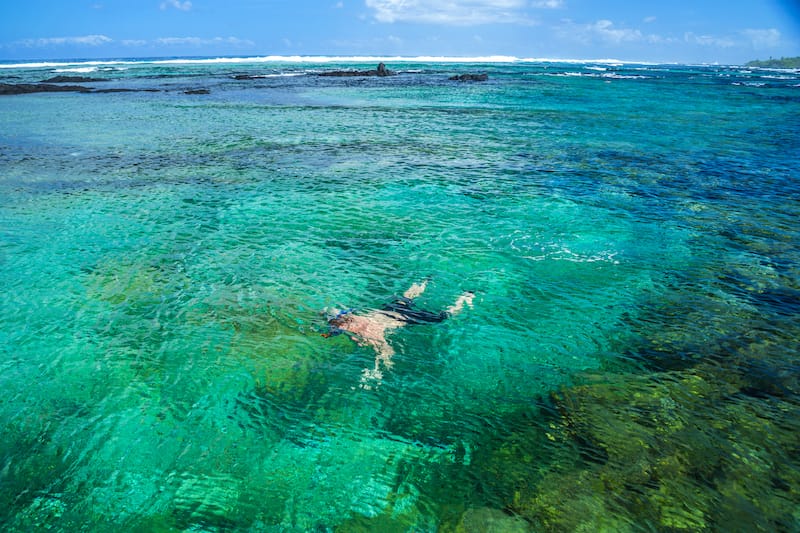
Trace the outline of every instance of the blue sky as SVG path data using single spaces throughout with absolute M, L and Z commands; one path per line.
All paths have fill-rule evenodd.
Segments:
M 800 55 L 800 0 L 674 0 L 655 2 L 639 2 L 628 0 L 126 0 L 4 0 L 0 6 L 0 60 L 182 56 L 321 55 L 438 56 L 472 56 L 505 55 L 532 58 L 596 59 L 609 58 L 632 61 L 744 63 L 750 59 Z

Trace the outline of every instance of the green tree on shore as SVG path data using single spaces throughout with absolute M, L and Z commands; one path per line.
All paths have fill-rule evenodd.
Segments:
M 773 68 L 794 69 L 800 68 L 800 57 L 791 57 L 789 58 L 783 58 L 777 59 L 771 58 L 767 60 L 755 60 L 751 61 L 746 64 L 747 67 Z

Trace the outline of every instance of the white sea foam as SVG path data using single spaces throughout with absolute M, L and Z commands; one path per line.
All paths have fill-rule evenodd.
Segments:
M 94 66 L 89 67 L 64 68 L 53 69 L 55 73 L 90 73 L 98 71 L 100 67 Z
M 305 56 L 298 55 L 289 56 L 271 55 L 267 56 L 241 57 L 140 59 L 135 60 L 81 61 L 63 61 L 31 62 L 0 64 L 0 69 L 73 68 L 86 68 L 94 66 L 164 64 L 243 64 L 266 63 L 297 63 L 314 64 L 337 63 L 374 63 L 378 62 L 393 63 L 492 63 L 496 64 L 509 63 L 545 63 L 586 64 L 616 66 L 639 64 L 650 64 L 645 62 L 627 62 L 614 59 L 569 59 L 547 58 L 521 58 L 513 56 L 495 55 L 463 57 L 443 56 Z
M 309 74 L 307 72 L 285 72 L 283 73 L 279 73 L 256 75 L 252 75 L 248 78 L 258 79 L 267 78 L 273 78 L 294 77 L 301 76 Z
M 536 241 L 529 235 L 518 233 L 509 242 L 511 249 L 521 253 L 521 258 L 533 261 L 565 261 L 579 263 L 605 262 L 616 265 L 620 264 L 618 257 L 619 251 L 604 249 L 588 252 L 575 252 L 566 243 L 558 242 L 542 242 Z
M 556 250 L 542 250 L 542 253 L 537 255 L 523 255 L 522 258 L 533 261 L 543 261 L 547 260 L 556 261 L 564 261 L 578 263 L 586 263 L 603 262 L 619 266 L 620 262 L 616 257 L 619 253 L 615 251 L 605 250 L 596 253 L 588 254 L 576 253 L 566 247 Z
M 648 79 L 648 76 L 638 75 L 627 75 L 605 72 L 584 72 L 567 71 L 563 72 L 544 73 L 545 76 L 560 77 L 575 77 L 592 78 L 615 79 Z
M 439 63 L 510 63 L 522 61 L 521 59 L 511 56 L 502 56 L 498 55 L 490 56 L 460 57 L 436 56 L 418 56 L 414 57 L 398 56 L 285 56 L 271 55 L 271 56 L 236 58 L 211 58 L 189 59 L 184 58 L 153 60 L 148 62 L 155 64 L 200 64 L 219 63 L 223 64 L 240 63 L 309 63 L 314 64 L 337 63 L 354 63 L 393 62 L 397 63 L 408 62 Z
M 147 61 L 134 61 L 113 60 L 109 61 L 75 61 L 53 62 L 34 62 L 7 64 L 0 63 L 0 69 L 29 69 L 52 68 L 64 68 L 68 67 L 81 68 L 86 68 L 94 66 L 129 65 L 147 63 Z
M 648 79 L 648 76 L 636 75 L 625 75 L 613 73 L 605 73 L 598 76 L 603 78 L 618 79 Z
M 800 74 L 800 69 L 791 69 L 775 68 L 771 68 L 757 67 L 752 69 L 753 71 L 760 72 L 769 71 L 783 73 L 791 72 L 796 74 Z

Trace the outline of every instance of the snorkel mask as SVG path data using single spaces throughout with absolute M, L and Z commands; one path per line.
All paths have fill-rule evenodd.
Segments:
M 319 334 L 324 338 L 328 338 L 340 335 L 346 331 L 338 326 L 343 324 L 345 315 L 347 315 L 355 310 L 354 308 L 338 311 L 335 316 L 334 316 L 327 321 L 329 326 L 328 332 Z

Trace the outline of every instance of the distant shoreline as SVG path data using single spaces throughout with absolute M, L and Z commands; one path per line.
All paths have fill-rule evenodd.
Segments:
M 792 69 L 800 69 L 800 57 L 791 57 L 776 59 L 771 58 L 767 60 L 755 60 L 748 62 L 745 66 L 749 67 L 762 68 Z

